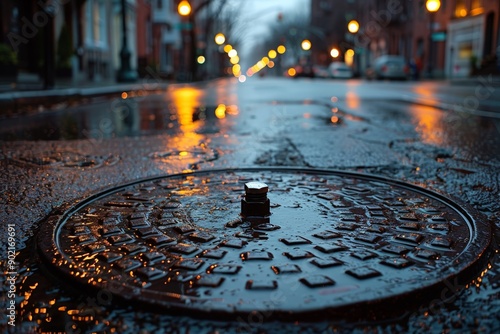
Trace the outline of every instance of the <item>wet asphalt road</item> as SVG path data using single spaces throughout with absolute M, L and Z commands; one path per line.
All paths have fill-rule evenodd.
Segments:
M 131 94 L 55 111 L 47 110 L 28 116 L 3 119 L 0 126 L 2 175 L 1 214 L 3 222 L 15 224 L 21 265 L 17 279 L 21 295 L 18 299 L 20 324 L 15 328 L 20 332 L 48 330 L 87 331 L 104 331 L 115 327 L 120 332 L 136 333 L 139 327 L 153 333 L 166 328 L 180 332 L 276 332 L 282 325 L 275 323 L 242 326 L 229 322 L 194 322 L 188 317 L 172 317 L 134 309 L 124 305 L 89 305 L 88 298 L 47 277 L 31 257 L 32 236 L 43 219 L 59 206 L 91 195 L 100 190 L 137 179 L 191 170 L 264 166 L 284 166 L 338 169 L 379 175 L 423 186 L 477 209 L 495 228 L 497 241 L 500 227 L 500 159 L 500 102 L 494 93 L 500 88 L 484 83 L 470 86 L 452 86 L 442 83 L 335 81 L 302 79 L 294 80 L 265 78 L 248 80 L 244 85 L 231 80 L 220 80 L 197 86 L 182 85 L 173 86 L 164 93 L 145 96 Z M 308 324 L 291 324 L 284 326 L 287 331 L 306 332 L 360 331 L 427 332 L 494 332 L 500 328 L 499 295 L 500 261 L 497 254 L 492 257 L 485 273 L 454 294 L 452 299 L 427 309 L 410 310 L 383 322 L 344 323 L 337 321 Z M 72 303 L 73 308 L 85 307 L 93 309 L 92 319 L 84 317 L 73 323 L 73 328 L 63 328 L 60 308 Z

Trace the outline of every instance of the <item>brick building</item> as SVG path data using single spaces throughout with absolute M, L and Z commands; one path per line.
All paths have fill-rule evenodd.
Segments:
M 325 42 L 326 46 L 323 50 L 313 50 L 315 62 L 324 62 L 325 55 L 330 47 L 339 47 L 342 55 L 349 47 L 356 51 L 355 65 L 361 72 L 372 63 L 375 58 L 384 54 L 402 54 L 408 62 L 414 61 L 422 65 L 423 72 L 431 69 L 433 77 L 465 77 L 472 73 L 485 73 L 498 72 L 498 57 L 500 42 L 499 26 L 500 0 L 440 0 L 441 6 L 435 14 L 428 13 L 425 0 L 311 0 L 311 24 L 323 29 L 327 38 Z M 347 33 L 347 21 L 355 19 L 360 23 L 360 30 L 354 35 Z

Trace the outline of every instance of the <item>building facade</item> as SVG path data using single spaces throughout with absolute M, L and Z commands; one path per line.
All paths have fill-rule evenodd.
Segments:
M 2 33 L 0 51 L 4 53 L 10 52 L 16 60 L 14 67 L 18 70 L 18 82 L 30 78 L 35 82 L 46 82 L 46 88 L 53 88 L 55 81 L 75 84 L 96 81 L 114 81 L 122 64 L 121 53 L 126 36 L 127 49 L 130 54 L 130 67 L 142 75 L 148 75 L 147 70 L 152 71 L 169 68 L 172 57 L 168 49 L 180 41 L 180 37 L 173 33 L 169 36 L 169 31 L 173 29 L 178 18 L 174 0 L 83 0 L 24 1 L 6 0 L 0 2 L 0 28 Z M 126 30 L 123 34 L 122 9 L 124 3 L 125 9 Z M 155 25 L 160 26 L 161 34 L 155 39 Z M 164 12 L 155 10 L 163 4 L 168 11 Z
M 395 54 L 404 56 L 409 63 L 414 62 L 427 76 L 452 78 L 465 77 L 473 74 L 498 72 L 500 47 L 499 19 L 500 11 L 500 0 L 441 0 L 439 10 L 435 13 L 430 13 L 426 8 L 426 0 L 311 0 L 311 24 L 321 27 L 325 31 L 327 48 L 313 51 L 315 60 L 319 63 L 323 62 L 329 48 L 338 47 L 343 55 L 348 48 L 355 51 L 355 67 L 359 67 L 361 73 L 372 64 L 374 59 L 385 54 Z M 347 23 L 352 19 L 358 20 L 360 28 L 356 34 L 347 33 Z
M 179 68 L 179 56 L 181 48 L 181 39 L 182 23 L 177 11 L 178 1 L 174 0 L 151 0 L 153 31 L 152 29 L 153 43 L 152 47 L 153 53 L 152 60 L 156 71 L 163 77 L 173 78 L 176 68 Z

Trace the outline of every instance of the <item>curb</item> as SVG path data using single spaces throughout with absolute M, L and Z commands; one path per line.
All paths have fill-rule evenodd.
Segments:
M 148 83 L 147 81 L 125 84 L 118 84 L 106 86 L 85 87 L 75 88 L 58 88 L 51 90 L 19 91 L 6 92 L 0 93 L 0 118 L 10 117 L 19 115 L 23 115 L 39 107 L 48 107 L 63 103 L 76 104 L 86 99 L 90 99 L 102 97 L 109 97 L 126 92 L 128 93 L 144 91 L 150 93 L 165 91 L 168 87 L 175 86 L 194 85 L 196 86 L 206 84 L 209 82 L 215 82 L 225 78 L 215 78 L 215 79 L 184 83 L 180 82 L 156 82 Z
M 19 91 L 4 93 L 0 93 L 0 118 L 24 114 L 40 106 L 46 107 L 56 105 L 62 103 L 66 103 L 75 104 L 85 99 L 89 99 L 101 97 L 109 97 L 123 92 L 142 91 L 153 92 L 167 89 L 169 83 L 141 84 L 130 84 L 116 85 L 101 87 L 69 88 L 60 88 L 47 91 L 40 90 L 36 91 Z

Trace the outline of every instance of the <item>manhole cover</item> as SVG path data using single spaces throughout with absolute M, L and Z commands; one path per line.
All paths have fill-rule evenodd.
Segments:
M 51 216 L 40 231 L 39 246 L 49 266 L 85 286 L 107 290 L 133 303 L 139 302 L 193 315 L 230 316 L 259 313 L 264 318 L 296 319 L 301 316 L 336 316 L 358 310 L 380 310 L 387 306 L 423 298 L 435 288 L 459 275 L 474 275 L 491 239 L 491 230 L 486 223 L 476 220 L 463 208 L 439 195 L 411 185 L 372 176 L 322 170 L 271 169 L 240 169 L 199 172 L 160 177 L 118 187 L 96 195 L 68 208 L 65 214 Z M 261 201 L 269 198 L 271 215 L 267 218 L 241 217 L 242 209 L 252 212 L 252 205 L 242 203 L 245 184 L 258 180 L 254 197 Z M 259 192 L 266 184 L 270 192 L 262 198 Z M 265 208 L 258 215 L 266 215 Z

